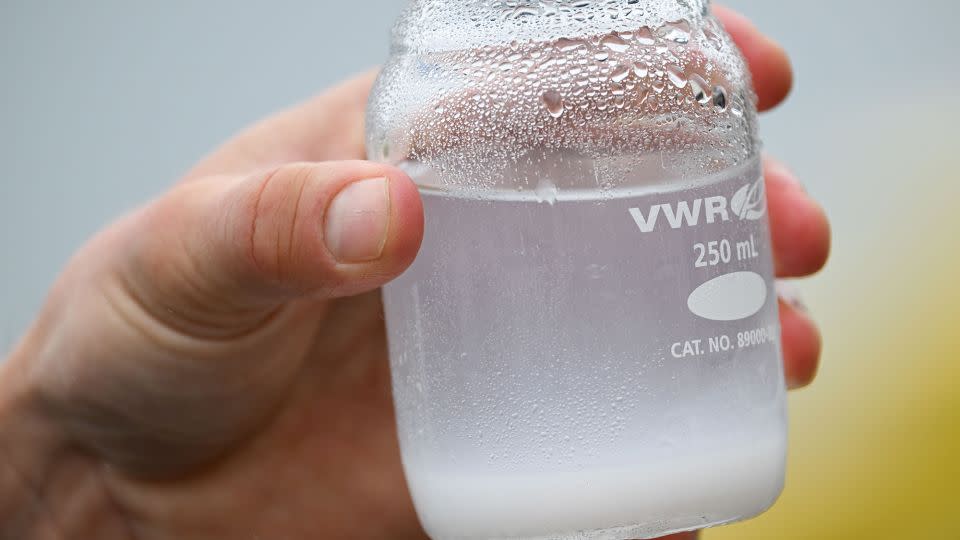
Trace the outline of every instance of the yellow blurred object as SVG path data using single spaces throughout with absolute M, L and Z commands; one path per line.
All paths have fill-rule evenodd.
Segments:
M 705 540 L 882 539 L 960 539 L 960 285 L 960 190 L 955 171 L 960 170 L 955 151 L 945 151 L 924 170 L 915 170 L 909 178 L 888 170 L 856 179 L 863 187 L 861 225 L 838 234 L 835 256 L 826 274 L 807 287 L 815 315 L 824 330 L 825 352 L 821 373 L 814 386 L 791 397 L 791 447 L 786 493 L 772 510 L 756 520 L 706 532 Z M 914 162 L 923 163 L 925 156 L 913 156 Z

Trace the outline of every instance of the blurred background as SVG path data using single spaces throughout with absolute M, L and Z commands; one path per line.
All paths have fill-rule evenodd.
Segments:
M 792 440 L 787 491 L 773 510 L 757 520 L 707 532 L 706 540 L 960 538 L 960 391 L 960 211 L 960 74 L 955 31 L 960 5 L 953 0 L 864 0 L 785 2 L 729 0 L 791 51 L 798 73 L 796 90 L 785 106 L 765 116 L 762 126 L 769 152 L 788 161 L 831 215 L 835 226 L 835 255 L 825 273 L 800 285 L 825 332 L 824 365 L 816 386 L 791 396 Z M 247 124 L 384 59 L 390 26 L 404 0 L 287 0 L 257 1 L 0 0 L 0 351 L 10 349 L 36 313 L 46 289 L 70 255 L 90 235 L 123 212 L 161 192 L 203 154 Z

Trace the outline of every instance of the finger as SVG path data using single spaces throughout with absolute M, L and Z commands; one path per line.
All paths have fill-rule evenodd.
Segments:
M 358 294 L 379 287 L 402 272 L 414 259 L 423 233 L 422 208 L 415 184 L 401 171 L 384 165 L 354 161 L 289 164 L 246 177 L 232 178 L 216 177 L 182 185 L 143 212 L 134 224 L 123 274 L 142 304 L 160 307 L 157 317 L 176 317 L 175 323 L 191 322 L 204 330 L 234 330 L 243 323 L 254 323 L 269 310 L 291 299 L 308 295 L 329 298 Z
M 807 312 L 805 305 L 796 289 L 788 283 L 779 282 L 777 287 L 780 298 L 779 308 L 782 331 L 782 342 L 784 357 L 785 376 L 789 389 L 797 389 L 808 385 L 816 378 L 822 347 L 822 339 L 818 328 Z
M 765 175 L 767 188 L 770 222 L 776 273 L 780 277 L 800 277 L 812 274 L 820 270 L 825 264 L 829 255 L 831 244 L 831 235 L 829 222 L 822 208 L 806 192 L 794 175 L 778 161 L 767 158 L 765 162 Z
M 744 55 L 751 72 L 758 99 L 758 108 L 762 111 L 775 107 L 787 97 L 793 84 L 793 73 L 789 58 L 783 48 L 771 39 L 760 32 L 749 19 L 730 9 L 722 6 L 714 6 L 713 11 Z

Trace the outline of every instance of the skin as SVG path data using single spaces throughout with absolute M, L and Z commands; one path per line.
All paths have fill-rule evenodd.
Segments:
M 422 236 L 422 207 L 413 181 L 395 168 L 363 161 L 362 113 L 374 73 L 367 73 L 248 129 L 207 158 L 166 194 L 112 224 L 78 252 L 59 278 L 35 324 L 0 368 L 0 540 L 90 539 L 127 540 L 424 538 L 402 476 L 391 400 L 379 287 L 402 272 L 415 256 Z M 766 173 L 777 274 L 781 277 L 803 277 L 819 270 L 826 261 L 831 236 L 824 213 L 783 165 L 768 159 Z M 372 178 L 389 178 L 390 201 L 388 234 L 379 256 L 362 262 L 341 262 L 324 244 L 331 199 L 352 182 Z M 748 59 L 762 110 L 774 107 L 788 95 L 792 75 L 786 53 L 739 15 L 719 7 L 716 11 Z M 815 324 L 798 305 L 781 301 L 786 378 L 793 389 L 811 383 L 817 367 L 821 341 Z

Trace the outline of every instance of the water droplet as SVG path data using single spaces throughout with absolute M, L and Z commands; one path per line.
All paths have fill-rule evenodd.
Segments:
M 672 84 L 678 88 L 684 88 L 688 85 L 688 80 L 685 75 L 684 70 L 680 67 L 672 64 L 667 66 L 666 70 L 668 78 Z
M 679 43 L 684 44 L 689 42 L 691 34 L 690 24 L 684 20 L 666 23 L 661 29 L 661 34 L 665 39 Z
M 648 100 L 649 98 L 649 94 L 650 94 L 648 89 L 643 89 L 639 103 L 641 105 L 645 104 Z
M 712 97 L 709 85 L 704 78 L 697 74 L 693 74 L 690 78 L 689 82 L 692 91 L 693 97 L 700 105 L 705 105 L 709 103 Z
M 602 278 L 606 267 L 602 265 L 596 264 L 590 264 L 586 269 L 587 275 L 589 279 L 596 280 Z
M 619 36 L 615 34 L 610 34 L 601 39 L 601 45 L 614 52 L 622 53 L 628 50 L 629 46 L 627 42 Z
M 648 27 L 643 27 L 636 31 L 635 38 L 638 43 L 642 45 L 651 45 L 655 43 L 654 36 L 652 30 Z
M 724 44 L 722 39 L 718 33 L 718 29 L 716 23 L 712 21 L 706 25 L 703 30 L 704 34 L 712 45 L 717 49 L 722 49 Z
M 622 66 L 617 68 L 612 72 L 610 77 L 612 81 L 617 83 L 621 82 L 628 77 L 630 72 L 630 68 L 626 66 Z
M 558 118 L 563 115 L 564 111 L 563 103 L 563 99 L 560 93 L 554 90 L 550 90 L 543 93 L 542 100 L 548 111 L 551 116 Z
M 643 78 L 647 76 L 649 72 L 649 67 L 644 64 L 638 63 L 633 68 L 634 72 L 639 78 Z
M 559 38 L 555 43 L 556 48 L 563 52 L 571 51 L 586 46 L 581 40 L 577 40 L 565 38 Z
M 535 189 L 535 192 L 539 201 L 554 205 L 557 201 L 559 190 L 551 179 L 545 177 L 540 179 Z
M 713 90 L 713 99 L 714 105 L 722 112 L 726 112 L 728 105 L 728 101 L 725 88 L 718 86 Z M 743 112 L 738 110 L 733 111 L 737 116 L 741 116 Z

